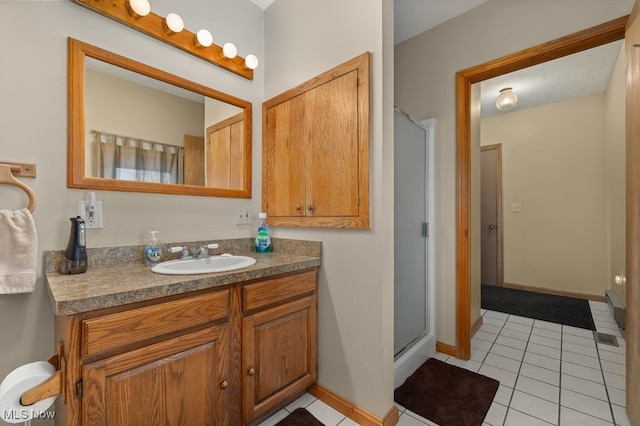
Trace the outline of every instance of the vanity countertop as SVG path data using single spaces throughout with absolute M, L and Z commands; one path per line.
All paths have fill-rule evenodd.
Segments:
M 251 239 L 221 241 L 221 251 L 253 257 L 257 260 L 254 265 L 238 270 L 226 272 L 192 275 L 163 275 L 152 272 L 142 259 L 143 246 L 134 246 L 100 249 L 88 249 L 89 268 L 84 274 L 64 275 L 57 272 L 62 252 L 55 251 L 45 252 L 45 268 L 46 282 L 56 315 L 69 315 L 138 302 L 200 290 L 263 278 L 290 272 L 321 266 L 321 243 L 303 241 L 274 239 L 274 253 L 254 253 L 250 251 Z M 185 243 L 189 246 L 195 243 Z

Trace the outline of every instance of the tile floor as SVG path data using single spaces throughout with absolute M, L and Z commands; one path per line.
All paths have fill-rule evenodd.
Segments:
M 493 311 L 483 311 L 483 325 L 473 338 L 471 359 L 465 362 L 438 352 L 433 356 L 441 360 L 499 380 L 500 385 L 483 426 L 522 426 L 553 425 L 564 426 L 615 425 L 625 426 L 629 424 L 625 411 L 625 343 L 606 303 L 589 301 L 597 332 L 616 335 L 620 347 L 597 344 L 591 331 Z M 304 407 L 327 426 L 348 426 L 357 424 L 309 394 L 306 394 L 264 422 L 259 426 L 273 426 L 297 407 Z M 422 426 L 435 424 L 398 405 L 400 412 L 399 426 Z

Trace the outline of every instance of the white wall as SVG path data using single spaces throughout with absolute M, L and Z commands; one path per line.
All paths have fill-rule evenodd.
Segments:
M 392 1 L 344 0 L 278 0 L 267 9 L 265 15 L 266 65 L 265 94 L 268 99 L 366 51 L 372 52 L 371 85 L 372 115 L 370 180 L 371 192 L 371 230 L 290 229 L 278 228 L 273 231 L 279 237 L 323 240 L 323 265 L 321 269 L 319 297 L 319 384 L 381 418 L 393 407 L 393 153 L 392 44 Z
M 417 119 L 435 118 L 439 121 L 436 130 L 436 199 L 436 225 L 438 232 L 436 272 L 437 339 L 443 343 L 455 345 L 455 301 L 456 257 L 455 250 L 455 72 L 460 71 L 604 22 L 628 14 L 633 4 L 633 0 L 541 0 L 533 2 L 528 0 L 491 0 L 477 8 L 406 41 L 395 47 L 395 104 Z
M 626 134 L 625 113 L 625 50 L 624 43 L 615 66 L 605 100 L 606 132 L 606 179 L 607 201 L 607 251 L 608 257 L 607 282 L 614 290 L 623 304 L 626 304 L 626 286 L 619 286 L 614 284 L 614 277 L 624 273 L 626 266 L 626 202 L 625 151 L 626 147 L 625 138 Z
M 260 175 L 260 139 L 261 105 L 263 98 L 263 67 L 257 68 L 254 81 L 247 80 L 68 1 L 42 2 L 0 2 L 2 65 L 0 69 L 0 160 L 37 163 L 37 179 L 21 179 L 35 191 L 38 205 L 34 214 L 39 240 L 38 284 L 34 293 L 19 295 L 0 295 L 0 380 L 21 364 L 47 358 L 54 352 L 53 323 L 54 316 L 43 278 L 42 251 L 64 249 L 70 229 L 69 217 L 75 216 L 78 201 L 87 198 L 86 191 L 66 188 L 67 127 L 67 40 L 69 36 L 252 102 L 254 106 L 253 200 L 96 191 L 98 199 L 103 201 L 104 229 L 87 231 L 87 246 L 98 247 L 144 243 L 150 229 L 159 229 L 159 239 L 166 241 L 247 237 L 253 234 L 253 226 L 235 226 L 235 206 L 252 206 L 255 224 L 259 209 Z M 263 11 L 248 0 L 211 0 L 206 2 L 165 1 L 153 3 L 154 12 L 163 15 L 174 9 L 183 16 L 186 28 L 194 32 L 201 27 L 211 28 L 216 44 L 231 40 L 238 46 L 240 55 L 252 53 L 263 59 Z M 0 185 L 0 209 L 17 209 L 25 206 L 25 195 L 15 188 Z
M 503 214 L 504 250 L 504 281 L 509 283 L 582 294 L 602 296 L 607 285 L 607 248 L 605 158 L 605 94 L 598 94 L 489 117 L 481 121 L 482 145 L 502 144 Z M 522 212 L 513 213 L 510 209 L 511 203 L 522 203 Z

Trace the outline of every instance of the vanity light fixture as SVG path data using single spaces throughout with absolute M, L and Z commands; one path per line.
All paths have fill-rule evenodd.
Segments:
M 184 29 L 184 22 L 182 18 L 176 13 L 171 12 L 165 18 L 163 27 L 167 35 L 171 35 L 179 33 Z
M 126 0 L 125 4 L 128 12 L 130 16 L 134 19 L 138 19 L 147 16 L 150 12 L 151 8 L 148 0 Z
M 200 29 L 197 33 L 195 40 L 196 47 L 202 48 L 203 47 L 208 47 L 212 45 L 213 41 L 213 37 L 211 33 L 207 30 L 205 29 Z
M 516 104 L 518 99 L 515 93 L 512 88 L 508 87 L 501 90 L 499 95 L 496 100 L 496 107 L 500 110 L 507 110 L 513 108 Z
M 223 54 L 225 58 L 232 59 L 236 57 L 237 55 L 237 50 L 236 46 L 232 43 L 228 42 L 223 45 Z
M 253 70 L 257 68 L 258 64 L 258 60 L 256 56 L 252 54 L 250 54 L 246 56 L 245 61 L 245 66 L 250 69 Z
M 184 24 L 181 18 L 176 14 L 168 14 L 166 18 L 153 13 L 149 4 L 149 0 L 71 0 L 75 3 L 130 27 L 211 63 L 253 81 L 253 71 L 258 65 L 258 61 L 255 55 L 248 55 L 247 59 L 237 56 L 231 57 L 231 51 L 225 52 L 222 46 L 213 43 L 213 37 L 209 31 L 200 31 L 196 34 L 184 28 Z

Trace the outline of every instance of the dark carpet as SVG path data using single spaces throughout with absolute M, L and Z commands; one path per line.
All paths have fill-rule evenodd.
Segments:
M 532 318 L 576 327 L 595 331 L 595 326 L 587 300 L 520 290 L 488 285 L 481 285 L 481 307 L 485 309 Z
M 445 363 L 434 358 L 430 358 L 421 366 L 400 386 L 394 391 L 394 398 L 396 402 L 417 414 L 442 426 L 480 426 L 486 416 L 499 385 L 497 380 Z
M 302 408 L 298 408 L 295 410 L 285 418 L 276 424 L 276 426 L 324 426 L 324 424 L 317 419 L 310 413 L 306 409 Z

